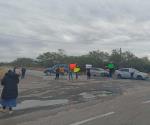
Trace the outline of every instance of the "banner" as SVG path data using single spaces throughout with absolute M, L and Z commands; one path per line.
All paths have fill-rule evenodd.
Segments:
M 86 64 L 86 69 L 91 69 L 92 67 L 92 65 L 90 64 Z
M 76 64 L 70 64 L 69 67 L 72 71 L 73 70 L 76 68 Z
M 80 68 L 75 68 L 74 71 L 75 73 L 80 72 Z

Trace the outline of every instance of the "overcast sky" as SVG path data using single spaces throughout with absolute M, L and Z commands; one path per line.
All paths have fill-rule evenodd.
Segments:
M 64 49 L 68 55 L 78 55 L 87 53 L 89 51 L 100 49 L 109 52 L 113 49 L 117 48 L 121 48 L 125 51 L 128 50 L 132 52 L 139 57 L 146 56 L 150 57 L 150 0 L 0 0 L 0 61 L 10 61 L 19 57 L 28 57 L 35 58 L 40 54 L 44 52 L 51 51 L 57 51 L 57 49 Z

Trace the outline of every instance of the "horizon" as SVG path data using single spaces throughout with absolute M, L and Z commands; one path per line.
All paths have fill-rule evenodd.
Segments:
M 0 56 L 0 62 L 11 61 L 21 57 L 36 58 L 40 54 L 50 51 L 54 52 L 61 48 L 66 51 L 69 55 L 82 55 L 87 53 L 92 50 L 100 50 L 105 51 L 110 53 L 113 48 L 121 48 L 125 51 L 130 51 L 134 54 L 139 57 L 148 57 L 150 60 L 150 48 L 149 50 L 150 42 L 150 17 L 148 12 L 150 11 L 150 0 L 144 0 L 142 1 L 138 0 L 128 0 L 124 1 L 120 0 L 76 0 L 78 1 L 70 0 L 66 0 L 62 1 L 58 0 L 45 0 L 44 2 L 41 0 L 36 1 L 34 0 L 26 0 L 18 1 L 20 0 L 6 1 L 0 0 Z
M 55 51 L 48 51 L 40 54 L 36 57 L 33 58 L 29 57 L 18 57 L 12 60 L 8 61 L 0 61 L 0 63 L 10 63 L 16 60 L 16 59 L 23 58 L 29 58 L 35 60 L 36 60 L 36 59 L 38 56 L 43 54 L 49 52 L 56 52 L 57 54 L 58 51 L 59 50 Z M 68 56 L 75 56 L 76 57 L 86 55 L 90 52 L 95 51 L 96 51 L 98 50 L 92 50 L 86 53 L 75 55 L 70 55 L 65 52 L 67 51 L 64 51 L 64 54 Z M 139 58 L 142 58 L 147 57 L 148 58 L 150 62 L 150 57 L 149 59 L 148 57 L 149 56 L 141 56 L 141 57 L 137 55 L 136 54 L 131 52 L 132 51 L 127 50 L 127 51 L 122 50 L 122 53 L 129 51 L 130 52 L 134 55 Z M 97 51 L 103 52 L 105 52 L 109 54 L 109 57 L 111 55 L 112 51 L 113 50 L 120 50 L 118 49 L 112 49 L 110 52 L 99 50 Z M 122 48 L 121 47 L 121 49 L 122 49 Z

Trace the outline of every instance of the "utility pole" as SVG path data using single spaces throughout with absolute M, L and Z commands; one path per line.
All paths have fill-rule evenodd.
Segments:
M 122 50 L 121 47 L 119 51 L 120 53 L 120 66 L 118 67 L 122 68 Z
M 122 59 L 122 50 L 121 47 L 119 53 L 120 51 L 120 56 Z

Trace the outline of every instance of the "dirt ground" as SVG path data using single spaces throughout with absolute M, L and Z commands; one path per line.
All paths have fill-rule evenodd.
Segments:
M 85 76 L 79 76 L 79 80 L 75 80 L 71 81 L 67 80 L 67 77 L 64 78 L 64 77 L 59 80 L 54 80 L 54 76 L 45 76 L 41 72 L 33 71 L 29 71 L 26 76 L 24 80 L 20 80 L 19 89 L 18 106 L 13 110 L 15 110 L 14 114 L 9 117 L 16 117 L 22 115 L 23 115 L 41 110 L 50 110 L 54 109 L 68 105 L 72 105 L 77 104 L 88 102 L 94 102 L 98 100 L 102 102 L 109 100 L 110 100 L 128 92 L 128 89 L 132 88 L 133 90 L 138 88 L 141 86 L 149 86 L 150 82 L 148 81 L 126 80 L 128 79 L 119 80 L 115 79 L 103 78 L 92 78 L 91 80 L 87 80 Z M 9 118 L 8 115 L 3 115 L 5 114 L 0 113 L 0 120 Z M 0 90 L 1 91 L 2 90 L 2 86 L 1 85 Z

